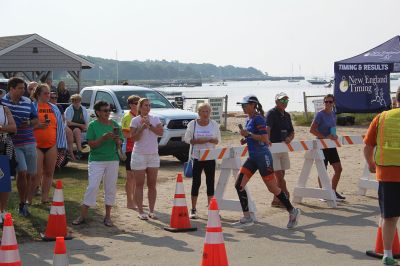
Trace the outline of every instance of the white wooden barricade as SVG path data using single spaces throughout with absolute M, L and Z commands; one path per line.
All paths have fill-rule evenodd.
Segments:
M 298 182 L 293 193 L 293 202 L 301 202 L 303 198 L 310 198 L 325 199 L 329 207 L 337 207 L 335 194 L 331 187 L 331 181 L 324 164 L 324 156 L 321 149 L 326 148 L 340 147 L 343 145 L 352 145 L 363 144 L 363 136 L 344 136 L 335 141 L 328 139 L 319 139 L 304 141 L 294 141 L 289 144 L 279 143 L 274 143 L 270 148 L 271 153 L 305 151 L 303 166 L 299 176 Z M 248 153 L 247 146 L 238 147 L 207 149 L 201 150 L 199 156 L 200 160 L 222 159 L 220 175 L 216 187 L 215 196 L 219 204 L 221 210 L 241 211 L 241 207 L 238 200 L 231 200 L 223 198 L 229 178 L 232 177 L 236 180 L 239 171 L 242 164 L 241 157 L 247 157 Z M 315 163 L 322 188 L 306 187 L 314 163 Z M 360 189 L 366 189 L 375 188 L 376 181 L 369 178 L 367 180 L 364 173 L 360 180 L 359 185 Z M 247 187 L 245 188 L 249 198 L 249 209 L 253 218 L 256 219 L 256 206 Z
M 378 190 L 378 183 L 375 178 L 375 174 L 372 174 L 369 170 L 369 168 L 367 163 L 364 159 L 364 167 L 362 175 L 358 182 L 359 194 L 360 195 L 365 195 L 368 188 L 369 189 Z M 343 145 L 357 145 L 364 144 L 363 139 L 364 136 L 343 136 L 343 140 L 342 141 Z
M 215 195 L 221 210 L 241 211 L 242 209 L 238 200 L 233 200 L 225 199 L 224 196 L 227 184 L 230 177 L 232 177 L 236 180 L 240 168 L 242 164 L 240 157 L 248 156 L 248 150 L 246 145 L 241 147 L 207 149 L 201 150 L 199 156 L 200 160 L 222 159 L 220 175 L 217 184 Z M 314 145 L 314 140 L 308 141 L 295 141 L 289 144 L 279 143 L 274 143 L 270 148 L 271 153 L 305 151 L 309 151 L 313 149 Z M 249 200 L 249 210 L 253 218 L 256 219 L 256 206 L 251 196 L 250 192 L 247 187 L 245 187 Z M 327 174 L 321 176 L 328 179 L 323 182 L 327 184 L 330 182 Z M 320 169 L 327 171 L 324 167 Z M 331 189 L 329 184 L 328 189 Z

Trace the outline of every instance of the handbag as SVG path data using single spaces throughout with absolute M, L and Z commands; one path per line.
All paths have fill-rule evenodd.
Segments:
M 193 145 L 190 145 L 189 153 L 189 157 L 188 161 L 184 163 L 183 168 L 184 176 L 188 178 L 192 178 L 193 176 L 193 157 L 192 159 L 193 151 Z M 193 134 L 193 140 L 195 135 L 196 123 L 197 123 L 195 120 Z

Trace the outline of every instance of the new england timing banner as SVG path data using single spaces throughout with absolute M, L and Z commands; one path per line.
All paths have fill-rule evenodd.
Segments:
M 334 92 L 336 109 L 337 113 L 374 113 L 383 111 L 391 108 L 390 87 L 390 73 L 392 70 L 392 64 L 378 63 L 380 64 L 368 63 L 363 63 L 359 64 L 351 63 L 343 63 L 335 62 L 335 73 Z

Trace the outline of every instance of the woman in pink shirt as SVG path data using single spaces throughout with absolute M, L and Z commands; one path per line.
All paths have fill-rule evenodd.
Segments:
M 131 161 L 131 169 L 133 170 L 136 181 L 135 198 L 139 213 L 138 217 L 143 220 L 148 220 L 149 217 L 155 219 L 154 208 L 157 194 L 156 185 L 158 170 L 160 163 L 158 152 L 158 137 L 163 136 L 163 126 L 158 117 L 153 116 L 149 114 L 150 110 L 150 101 L 146 98 L 141 98 L 138 103 L 138 116 L 132 119 L 131 124 L 131 135 L 134 141 L 134 146 Z M 149 213 L 145 214 L 143 211 L 143 194 L 144 180 L 147 175 L 147 181 L 149 205 Z

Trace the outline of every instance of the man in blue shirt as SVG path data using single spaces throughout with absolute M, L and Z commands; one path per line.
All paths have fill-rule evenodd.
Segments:
M 36 174 L 36 142 L 33 133 L 33 127 L 38 124 L 38 118 L 37 113 L 30 99 L 23 96 L 25 92 L 25 82 L 21 78 L 13 77 L 8 82 L 8 87 L 9 93 L 2 98 L 2 104 L 10 109 L 17 126 L 17 133 L 11 137 L 16 150 L 17 170 L 17 187 L 20 199 L 19 214 L 23 216 L 28 216 L 29 214 L 27 203 L 28 196 L 31 192 L 31 183 Z
M 276 106 L 270 110 L 268 112 L 266 116 L 266 122 L 268 134 L 272 143 L 283 143 L 289 144 L 293 140 L 294 136 L 294 129 L 292 123 L 290 114 L 285 111 L 289 101 L 289 97 L 285 93 L 281 92 L 275 96 L 275 100 Z M 288 152 L 284 152 L 280 153 L 272 153 L 274 173 L 278 183 L 278 185 L 287 196 L 289 199 L 289 194 L 284 177 L 285 175 L 285 170 L 290 169 L 290 163 L 289 156 Z M 275 196 L 271 204 L 272 207 L 284 207 L 281 203 Z

